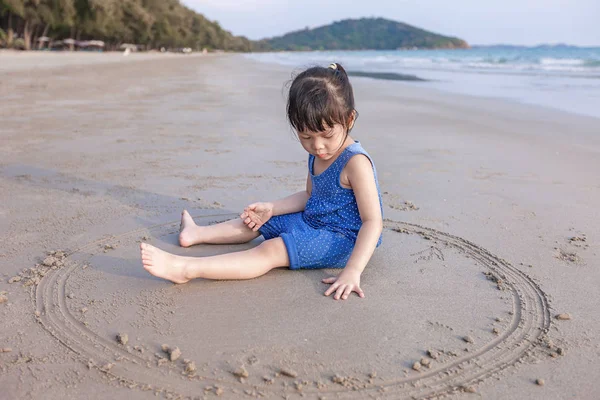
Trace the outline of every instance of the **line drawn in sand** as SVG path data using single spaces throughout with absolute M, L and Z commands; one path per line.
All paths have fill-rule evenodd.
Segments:
M 506 261 L 469 241 L 453 235 L 415 224 L 387 220 L 383 222 L 385 229 L 397 232 L 418 234 L 423 238 L 456 250 L 473 260 L 490 273 L 504 277 L 503 283 L 512 298 L 512 309 L 508 326 L 490 341 L 444 364 L 437 364 L 417 375 L 403 376 L 375 383 L 363 382 L 353 385 L 328 385 L 324 388 L 306 387 L 301 391 L 305 395 L 330 395 L 339 398 L 364 398 L 372 396 L 380 398 L 435 398 L 457 392 L 472 391 L 472 386 L 522 361 L 546 341 L 551 321 L 547 296 L 533 280 Z M 119 345 L 113 340 L 98 335 L 78 320 L 67 307 L 65 288 L 70 275 L 80 266 L 74 262 L 66 262 L 64 267 L 50 271 L 42 277 L 33 292 L 36 319 L 47 332 L 72 352 L 83 364 L 101 371 L 109 380 L 126 387 L 152 391 L 168 396 L 194 396 L 209 385 L 217 392 L 224 393 L 225 389 L 233 392 L 267 396 L 298 395 L 298 389 L 292 386 L 278 387 L 269 384 L 258 385 L 207 376 L 181 374 L 181 371 L 165 374 L 165 368 L 176 370 L 175 366 L 156 367 L 156 359 L 153 355 L 140 353 Z M 180 221 L 136 230 L 120 235 L 95 241 L 67 255 L 67 259 L 80 252 L 96 249 L 112 240 L 123 238 L 135 239 L 147 233 L 159 231 L 170 232 L 176 230 Z M 221 214 L 196 217 L 198 221 L 235 218 L 238 214 Z M 443 259 L 443 252 L 432 246 L 422 252 L 425 257 Z
M 419 252 L 411 254 L 413 257 L 418 255 L 418 258 L 414 262 L 416 263 L 420 261 L 430 261 L 435 258 L 439 260 L 444 261 L 445 260 L 443 252 L 439 248 L 435 246 L 430 246 L 430 247 Z

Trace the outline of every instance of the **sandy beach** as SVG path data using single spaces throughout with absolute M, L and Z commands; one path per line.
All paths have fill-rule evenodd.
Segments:
M 180 255 L 201 256 L 245 249 L 260 243 L 260 238 L 246 245 L 178 247 L 177 242 L 181 210 L 187 209 L 200 225 L 235 218 L 249 202 L 282 198 L 305 187 L 307 156 L 285 121 L 285 85 L 294 71 L 282 66 L 259 63 L 241 55 L 65 54 L 1 52 L 0 59 L 0 395 L 2 399 L 154 398 L 379 399 L 427 398 L 484 399 L 596 399 L 600 394 L 600 333 L 597 306 L 600 302 L 600 119 L 494 99 L 463 96 L 366 78 L 352 78 L 359 118 L 352 133 L 375 159 L 383 197 L 385 225 L 382 243 L 361 277 L 366 297 L 337 301 L 325 296 L 321 279 L 336 270 L 294 271 L 280 269 L 249 281 L 196 281 L 177 286 L 149 275 L 141 266 L 138 243 L 145 241 Z

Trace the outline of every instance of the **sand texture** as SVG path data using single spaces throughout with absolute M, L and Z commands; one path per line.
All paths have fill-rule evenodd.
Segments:
M 305 187 L 307 156 L 285 122 L 285 85 L 292 71 L 283 67 L 256 63 L 240 55 L 192 56 L 71 54 L 67 55 L 1 52 L 0 65 L 0 397 L 10 399 L 116 398 L 121 399 L 169 398 L 364 399 L 440 398 L 531 399 L 596 399 L 600 391 L 598 379 L 600 276 L 600 120 L 532 106 L 449 94 L 366 78 L 353 77 L 359 119 L 352 133 L 376 161 L 384 205 L 383 245 L 375 252 L 360 281 L 366 297 L 337 301 L 322 295 L 327 288 L 320 280 L 336 270 L 294 271 L 279 269 L 251 281 L 195 281 L 177 286 L 149 275 L 141 266 L 138 243 L 147 242 L 179 255 L 204 256 L 248 249 L 263 239 L 240 245 L 178 247 L 180 213 L 185 207 L 200 226 L 236 218 L 248 203 L 284 197 Z

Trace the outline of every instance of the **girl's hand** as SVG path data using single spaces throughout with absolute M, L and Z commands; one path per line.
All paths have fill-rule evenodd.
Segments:
M 255 232 L 271 218 L 273 214 L 273 204 L 269 202 L 261 202 L 257 203 L 253 203 L 246 207 L 240 217 L 247 226 Z
M 364 298 L 364 293 L 360 287 L 360 273 L 345 269 L 336 277 L 323 278 L 322 283 L 331 284 L 328 290 L 324 293 L 326 297 L 335 292 L 334 299 L 337 300 L 341 297 L 344 301 L 353 292 L 357 293 L 359 297 Z

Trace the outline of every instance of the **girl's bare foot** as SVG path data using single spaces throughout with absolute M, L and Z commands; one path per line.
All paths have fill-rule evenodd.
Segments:
M 169 280 L 175 283 L 180 284 L 188 282 L 190 278 L 186 278 L 186 263 L 185 258 L 168 253 L 146 243 L 141 243 L 140 246 L 143 265 L 146 270 L 153 275 L 161 278 Z
M 187 211 L 188 210 L 183 210 L 180 228 L 179 241 L 181 247 L 189 247 L 200 242 L 197 234 L 199 227 L 195 223 L 193 219 Z

